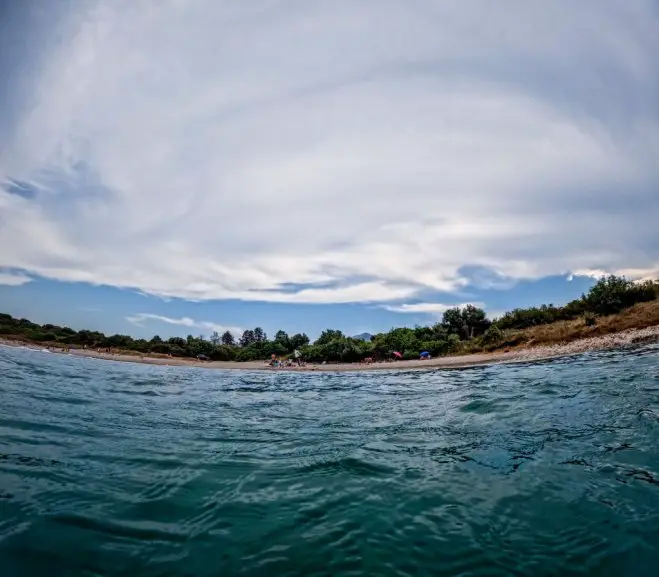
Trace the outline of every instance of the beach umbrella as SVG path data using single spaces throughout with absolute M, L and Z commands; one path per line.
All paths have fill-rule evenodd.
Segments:
M 430 356 L 430 353 L 428 351 L 424 351 L 420 353 L 420 356 Z
M 396 351 L 395 351 L 392 353 L 394 357 L 398 358 L 402 358 L 402 354 L 400 352 Z

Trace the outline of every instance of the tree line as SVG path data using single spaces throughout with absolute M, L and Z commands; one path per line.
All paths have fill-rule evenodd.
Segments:
M 221 361 L 249 361 L 269 358 L 273 354 L 283 358 L 298 350 L 307 362 L 357 362 L 366 358 L 387 359 L 396 351 L 408 360 L 418 358 L 421 352 L 427 352 L 436 357 L 457 352 L 466 344 L 494 347 L 505 342 L 511 332 L 538 325 L 583 317 L 586 324 L 596 324 L 598 316 L 614 314 L 637 303 L 650 301 L 659 297 L 659 284 L 655 282 L 636 283 L 620 276 L 611 275 L 600 279 L 587 293 L 563 306 L 546 305 L 515 309 L 494 320 L 490 320 L 483 309 L 471 305 L 451 308 L 444 312 L 441 321 L 430 326 L 400 327 L 374 335 L 368 340 L 348 336 L 336 329 L 325 329 L 313 343 L 304 332 L 291 335 L 282 330 L 277 331 L 271 339 L 261 327 L 245 330 L 238 339 L 229 330 L 220 335 L 216 331 L 208 337 L 202 335 L 162 339 L 158 334 L 149 340 L 118 334 L 108 336 L 98 331 L 83 330 L 79 331 L 51 324 L 40 325 L 25 319 L 17 319 L 7 314 L 0 314 L 0 336 L 54 346 L 83 347 L 132 351 L 143 354 L 162 354 L 180 357 L 204 357 Z

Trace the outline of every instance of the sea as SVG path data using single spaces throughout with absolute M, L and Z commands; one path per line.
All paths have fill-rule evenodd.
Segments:
M 229 371 L 145 365 L 90 359 L 19 348 L 0 347 L 0 576 L 7 577 L 414 576 L 657 576 L 659 571 L 659 345 L 648 345 L 618 351 L 598 352 L 532 364 L 511 364 L 456 370 L 325 373 Z

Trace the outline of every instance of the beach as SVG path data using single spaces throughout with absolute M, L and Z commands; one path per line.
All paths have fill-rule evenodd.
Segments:
M 90 349 L 71 349 L 67 354 L 53 349 L 52 354 L 62 354 L 120 362 L 128 362 L 170 366 L 193 367 L 222 370 L 273 371 L 310 371 L 333 372 L 385 370 L 412 370 L 457 369 L 495 364 L 536 361 L 600 350 L 613 349 L 641 343 L 659 341 L 659 325 L 638 329 L 633 329 L 547 346 L 529 346 L 494 352 L 437 357 L 427 360 L 402 360 L 389 362 L 361 363 L 349 363 L 307 364 L 303 366 L 281 367 L 271 367 L 264 361 L 237 362 L 233 361 L 201 361 L 196 359 L 100 352 Z M 45 347 L 33 344 L 3 339 L 0 343 L 9 346 L 23 346 L 40 350 Z

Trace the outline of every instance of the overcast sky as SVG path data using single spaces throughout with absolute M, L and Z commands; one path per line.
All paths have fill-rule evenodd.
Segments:
M 508 290 L 549 277 L 620 272 L 637 277 L 659 275 L 659 7 L 651 0 L 454 1 L 446 0 L 249 0 L 165 0 L 158 2 L 118 0 L 0 1 L 0 145 L 0 284 L 19 292 L 32 282 L 53 281 L 120 288 L 160 297 L 216 303 L 223 300 L 300 305 L 358 305 L 387 314 L 437 314 L 448 304 L 474 301 L 473 289 Z M 178 309 L 160 314 L 179 319 Z M 126 316 L 146 313 L 142 310 L 125 310 Z M 478 296 L 489 307 L 487 293 Z

